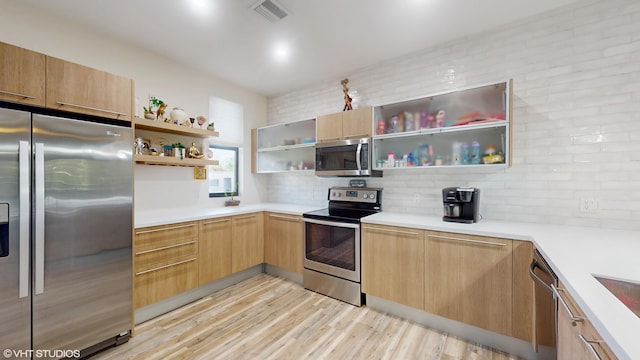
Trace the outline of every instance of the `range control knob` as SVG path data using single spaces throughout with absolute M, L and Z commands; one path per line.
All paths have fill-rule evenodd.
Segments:
M 374 200 L 376 195 L 374 194 L 376 193 L 371 193 L 373 194 L 370 194 L 369 198 L 372 200 Z
M 369 195 L 365 193 L 364 195 L 363 193 L 363 199 L 368 199 L 369 197 Z

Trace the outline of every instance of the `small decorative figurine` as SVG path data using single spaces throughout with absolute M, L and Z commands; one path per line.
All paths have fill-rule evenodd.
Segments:
M 139 137 L 135 139 L 135 144 L 134 142 L 135 148 L 135 154 L 139 155 L 143 154 L 143 150 L 145 146 L 144 142 L 142 138 Z
M 189 149 L 188 158 L 202 159 L 204 156 L 196 146 L 195 142 L 191 142 L 193 143 Z
M 347 85 L 349 81 L 347 77 L 340 82 L 343 87 L 343 89 L 345 104 L 343 111 L 352 110 L 352 106 L 351 101 L 352 103 L 352 98 L 348 95 L 349 90 L 347 86 Z
M 444 127 L 445 123 L 445 111 L 443 110 L 439 110 L 437 113 L 435 118 L 436 122 L 436 127 Z
M 167 104 L 165 103 L 161 103 L 158 108 L 156 112 L 156 121 L 164 121 L 164 115 Z

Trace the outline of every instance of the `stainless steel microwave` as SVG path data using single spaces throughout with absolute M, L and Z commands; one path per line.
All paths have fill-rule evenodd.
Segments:
M 327 143 L 317 143 L 315 146 L 315 175 L 322 176 L 356 177 L 363 176 L 382 176 L 382 172 L 377 170 L 372 170 L 372 159 L 371 142 L 370 138 L 354 139 L 344 140 Z

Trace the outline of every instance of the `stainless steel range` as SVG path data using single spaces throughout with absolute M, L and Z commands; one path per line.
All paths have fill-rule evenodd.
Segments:
M 357 306 L 362 306 L 360 255 L 360 219 L 364 217 L 381 211 L 381 201 L 382 189 L 371 188 L 333 187 L 328 190 L 329 207 L 316 211 L 304 213 L 305 233 L 303 284 L 305 288 L 330 296 Z

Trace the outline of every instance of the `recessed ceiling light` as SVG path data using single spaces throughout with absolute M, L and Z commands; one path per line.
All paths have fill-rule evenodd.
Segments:
M 187 2 L 190 9 L 196 15 L 205 17 L 209 15 L 210 15 L 211 9 L 212 7 L 211 0 L 188 0 Z
M 278 62 L 283 62 L 289 59 L 290 55 L 290 50 L 288 46 L 284 44 L 278 44 L 274 49 L 274 53 L 273 51 L 274 57 Z

